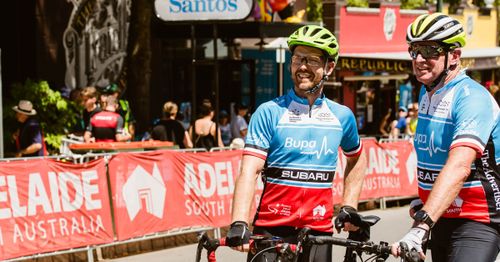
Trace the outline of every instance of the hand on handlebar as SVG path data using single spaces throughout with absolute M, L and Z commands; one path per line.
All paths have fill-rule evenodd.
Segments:
M 242 221 L 234 221 L 230 226 L 230 228 L 227 234 L 226 239 L 227 245 L 234 249 L 239 251 L 246 252 L 249 250 L 249 241 L 251 233 L 248 228 L 248 224 L 246 222 Z
M 345 231 L 357 231 L 360 229 L 358 228 L 362 226 L 362 221 L 360 216 L 357 212 L 357 210 L 353 207 L 345 205 L 347 206 L 341 206 L 339 213 L 335 219 L 334 221 L 334 225 L 337 230 L 339 234 L 342 228 Z
M 424 243 L 428 240 L 429 230 L 418 226 L 414 226 L 416 227 L 411 228 L 407 234 L 400 240 L 391 246 L 391 252 L 395 257 L 403 256 L 404 258 L 406 252 L 403 247 L 407 247 L 409 251 L 414 250 L 418 252 L 420 259 L 425 260 L 425 254 L 422 247 Z

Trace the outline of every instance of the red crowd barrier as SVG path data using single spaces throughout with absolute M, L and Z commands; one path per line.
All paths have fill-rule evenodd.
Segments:
M 103 151 L 127 151 L 155 149 L 160 149 L 173 148 L 174 146 L 173 142 L 165 141 L 134 141 L 132 142 L 107 142 L 85 143 L 73 144 L 69 145 L 69 150 L 76 152 Z
M 90 245 L 112 242 L 114 238 L 112 224 L 105 163 L 103 159 L 96 160 L 83 164 L 69 164 L 47 159 L 35 159 L 26 161 L 16 161 L 5 163 L 0 163 L 0 260 L 27 255 Z
M 107 191 L 106 166 L 103 159 L 81 164 L 69 164 L 47 159 L 38 159 L 0 163 L 0 260 L 32 254 L 111 242 L 115 239 L 122 240 L 177 228 L 201 226 L 220 227 L 230 224 L 231 204 L 235 181 L 239 171 L 242 150 L 202 153 L 192 153 L 162 150 L 137 153 L 118 153 L 109 158 L 108 169 L 111 192 Z M 368 159 L 368 167 L 361 198 L 368 199 L 389 196 L 411 196 L 417 194 L 416 159 L 411 143 L 406 141 L 380 144 L 373 140 L 364 140 L 364 151 Z M 333 196 L 337 202 L 341 202 L 343 172 L 338 172 L 334 181 Z M 255 203 L 259 202 L 262 184 L 258 184 Z M 340 157 L 338 170 L 344 170 L 345 158 Z M 116 237 L 113 233 L 111 217 L 115 217 Z M 113 202 L 113 210 L 109 209 L 109 194 Z

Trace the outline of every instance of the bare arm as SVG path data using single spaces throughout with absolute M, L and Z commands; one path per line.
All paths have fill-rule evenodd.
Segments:
M 32 154 L 42 149 L 42 144 L 40 143 L 34 143 L 32 144 L 26 148 L 20 151 L 15 155 L 18 157 L 22 157 L 20 156 Z
M 186 148 L 193 148 L 193 144 L 187 131 L 184 132 L 184 137 L 183 141 Z
M 217 128 L 217 135 L 218 147 L 224 147 L 223 140 L 222 142 L 221 132 L 220 128 Z
M 87 143 L 95 142 L 95 139 L 93 142 L 92 139 L 91 135 L 92 135 L 90 131 L 85 131 L 84 136 L 84 142 Z
M 118 142 L 123 142 L 128 140 L 131 139 L 131 135 L 127 133 L 128 134 L 121 134 L 117 133 L 115 136 L 115 140 Z
M 423 208 L 429 215 L 433 221 L 437 221 L 451 204 L 455 199 L 471 171 L 470 167 L 476 157 L 476 151 L 471 148 L 462 146 L 450 150 L 447 162 L 439 174 L 435 182 L 428 198 Z
M 366 171 L 367 162 L 365 153 L 363 151 L 359 156 L 355 157 L 347 157 L 347 163 L 346 168 L 344 174 L 344 185 L 343 200 L 342 205 L 348 205 L 357 208 L 359 197 L 362 187 Z
M 262 170 L 266 161 L 257 157 L 248 155 L 244 155 L 242 161 L 242 165 L 240 174 L 236 181 L 234 195 L 233 194 L 232 213 L 232 222 L 237 221 L 244 221 L 248 223 L 249 221 L 251 205 L 254 198 L 256 182 L 259 174 Z

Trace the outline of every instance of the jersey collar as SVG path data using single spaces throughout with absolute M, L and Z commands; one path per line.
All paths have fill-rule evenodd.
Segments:
M 468 76 L 466 74 L 466 69 L 464 69 L 460 71 L 450 82 L 446 83 L 446 85 L 436 91 L 435 93 L 438 94 L 453 87 L 459 82 Z
M 301 104 L 308 105 L 309 105 L 308 99 L 297 96 L 293 88 L 289 90 L 288 95 L 294 101 Z M 326 97 L 323 92 L 321 95 L 315 100 L 314 105 L 321 105 Z

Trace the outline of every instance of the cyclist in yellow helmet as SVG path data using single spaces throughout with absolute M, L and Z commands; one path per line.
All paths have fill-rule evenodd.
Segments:
M 336 169 L 338 147 L 342 148 L 347 160 L 344 181 L 343 201 L 341 211 L 335 220 L 337 230 L 357 230 L 358 236 L 367 238 L 367 232 L 358 230 L 361 221 L 356 209 L 365 172 L 366 162 L 354 115 L 350 109 L 325 97 L 323 90 L 324 83 L 333 72 L 338 56 L 339 46 L 335 36 L 327 29 L 314 25 L 308 25 L 300 28 L 289 37 L 288 46 L 292 53 L 291 64 L 291 75 L 294 85 L 287 94 L 260 105 L 250 120 L 245 142 L 241 172 L 236 182 L 232 211 L 232 224 L 227 235 L 228 245 L 240 251 L 248 250 L 249 236 L 248 224 L 252 215 L 250 210 L 254 197 L 257 176 L 262 173 L 265 185 L 257 213 L 253 221 L 254 229 L 252 233 L 282 237 L 285 242 L 296 243 L 299 231 L 305 227 L 311 228 L 314 235 L 331 235 L 333 231 L 333 197 L 332 184 Z M 307 254 L 312 256 L 311 261 L 331 261 L 332 250 L 330 245 L 314 245 L 302 254 L 298 261 L 305 261 Z M 274 261 L 277 252 L 269 251 L 256 256 L 248 255 L 255 261 Z
M 484 87 L 466 75 L 465 70 L 460 68 L 461 48 L 466 45 L 465 33 L 461 24 L 454 18 L 441 13 L 420 15 L 407 29 L 407 40 L 415 76 L 425 87 L 420 90 L 418 120 L 414 138 L 414 145 L 417 156 L 418 189 L 419 199 L 413 203 L 410 213 L 414 219 L 412 227 L 402 239 L 392 245 L 393 255 L 402 255 L 400 246 L 405 245 L 418 251 L 422 259 L 425 258 L 425 247 L 430 232 L 432 261 L 436 262 L 443 261 L 463 262 L 468 261 L 495 261 L 500 249 L 500 110 L 494 99 Z

